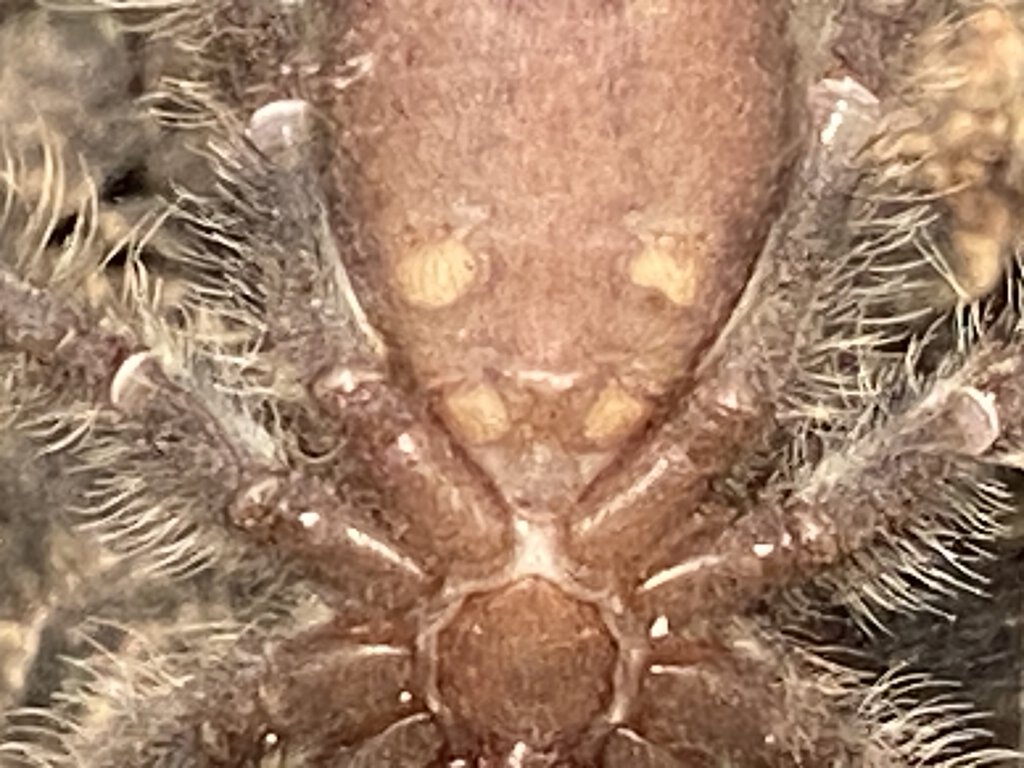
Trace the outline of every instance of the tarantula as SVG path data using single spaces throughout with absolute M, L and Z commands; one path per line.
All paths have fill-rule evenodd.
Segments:
M 894 0 L 520 0 L 49 0 L 45 5 L 9 0 L 0 11 L 0 572 L 0 704 L 7 708 L 0 762 L 14 766 L 607 766 L 971 766 L 1015 763 L 1019 708 L 1017 560 L 1024 417 L 1020 243 L 1024 163 L 1024 11 L 1016 3 Z

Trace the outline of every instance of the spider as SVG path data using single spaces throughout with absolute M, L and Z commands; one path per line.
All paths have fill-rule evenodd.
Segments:
M 11 0 L 0 10 L 0 575 L 0 705 L 6 707 L 0 762 L 14 766 L 399 766 L 428 768 L 1012 765 L 1018 760 L 1018 538 L 1022 458 L 1020 202 L 1024 186 L 1024 12 L 1016 3 L 894 0 L 567 0 L 563 3 L 425 0 L 49 0 L 43 5 Z

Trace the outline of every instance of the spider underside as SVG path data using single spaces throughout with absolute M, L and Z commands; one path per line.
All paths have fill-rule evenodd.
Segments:
M 16 0 L 0 10 L 0 697 L 7 710 L 0 765 L 57 766 L 962 766 L 1015 764 L 1019 737 L 1018 536 L 1024 420 L 1018 211 L 1024 183 L 1024 11 L 1014 2 L 698 2 L 416 3 L 52 0 L 42 8 Z

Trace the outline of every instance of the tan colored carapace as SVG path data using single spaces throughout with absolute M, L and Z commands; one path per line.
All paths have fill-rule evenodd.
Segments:
M 625 443 L 644 429 L 662 397 L 677 389 L 732 308 L 765 234 L 788 136 L 787 49 L 779 3 L 726 1 L 714 3 L 641 0 L 572 0 L 563 3 L 430 0 L 382 0 L 352 11 L 352 46 L 369 60 L 368 75 L 341 92 L 335 116 L 348 166 L 340 168 L 363 227 L 365 281 L 385 288 L 370 310 L 396 339 L 422 388 L 434 393 L 441 418 L 509 501 L 530 498 L 552 516 L 564 511 Z

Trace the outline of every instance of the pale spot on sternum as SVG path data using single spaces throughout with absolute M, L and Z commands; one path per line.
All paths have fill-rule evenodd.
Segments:
M 510 420 L 502 397 L 494 387 L 486 383 L 476 383 L 457 388 L 448 393 L 445 399 L 445 404 L 454 427 L 461 437 L 471 444 L 480 444 L 494 441 L 503 436 L 510 428 Z
M 584 426 L 584 437 L 595 442 L 603 442 L 624 436 L 639 424 L 646 414 L 647 409 L 641 401 L 631 395 L 615 381 L 610 381 L 601 391 L 585 417 Z
M 540 385 L 545 386 L 556 392 L 564 392 L 575 386 L 582 376 L 581 371 L 559 372 L 541 369 L 519 369 L 506 372 L 519 382 L 529 385 Z
M 549 523 L 542 523 L 530 521 L 523 518 L 516 518 L 513 526 L 516 540 L 513 578 L 522 578 L 528 576 L 540 576 L 554 583 L 562 583 L 565 570 L 558 533 L 555 527 Z
M 428 309 L 438 309 L 451 305 L 467 293 L 479 276 L 482 264 L 458 238 L 451 237 L 439 242 L 430 243 L 420 247 L 402 257 L 395 266 L 395 279 L 402 298 L 412 305 Z
M 629 262 L 628 269 L 629 278 L 637 286 L 658 291 L 676 306 L 687 306 L 695 302 L 699 276 L 694 259 L 680 253 L 674 239 L 669 237 L 661 237 L 646 244 L 642 251 Z

